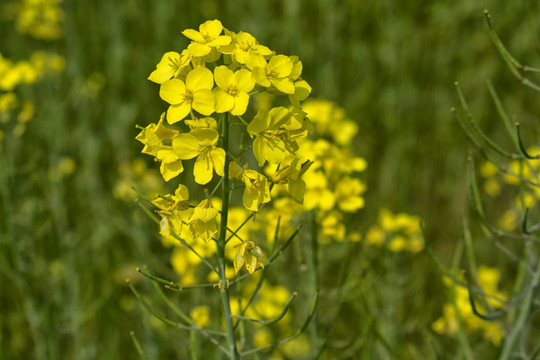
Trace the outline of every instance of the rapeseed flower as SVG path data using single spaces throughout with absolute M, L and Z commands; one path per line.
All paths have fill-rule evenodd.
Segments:
M 234 260 L 234 268 L 237 273 L 244 265 L 251 275 L 253 274 L 259 266 L 264 268 L 263 255 L 262 250 L 251 241 L 246 241 L 241 245 L 241 249 L 237 253 Z
M 214 220 L 218 214 L 218 210 L 212 207 L 211 206 L 209 201 L 205 199 L 198 204 L 193 210 L 193 214 L 191 216 L 187 221 L 191 231 L 194 239 L 203 240 L 205 243 L 212 239 L 217 232 L 218 231 L 216 222 Z
M 258 43 L 255 37 L 248 33 L 240 31 L 236 34 L 229 32 L 233 40 L 230 44 L 219 48 L 219 52 L 224 54 L 231 55 L 233 60 L 238 63 L 243 65 L 255 63 L 264 59 L 264 57 L 272 54 L 272 52 L 269 48 Z
M 193 170 L 195 181 L 199 184 L 204 185 L 212 180 L 214 170 L 219 176 L 224 176 L 225 151 L 216 146 L 220 134 L 215 130 L 210 128 L 197 128 L 188 133 L 183 133 L 174 138 L 172 145 L 174 151 L 180 159 L 185 160 L 197 157 Z
M 204 115 L 211 115 L 214 111 L 214 96 L 211 90 L 214 83 L 212 72 L 208 69 L 204 67 L 198 67 L 188 73 L 185 82 L 179 79 L 175 78 L 165 81 L 160 88 L 160 97 L 170 105 L 167 111 L 167 121 L 172 124 L 184 119 L 192 110 L 192 109 Z
M 257 172 L 253 170 L 245 170 L 242 174 L 242 180 L 245 185 L 243 196 L 243 203 L 246 209 L 257 212 L 260 204 L 266 203 L 271 200 L 270 193 L 269 184 L 267 179 L 264 175 Z
M 288 153 L 293 153 L 298 148 L 297 144 L 289 139 L 288 131 L 282 127 L 289 119 L 290 113 L 285 107 L 277 107 L 270 110 L 263 109 L 259 111 L 247 128 L 249 134 L 256 139 L 253 142 L 253 148 L 254 154 L 260 166 L 263 166 L 266 161 L 270 163 L 279 163 L 283 161 Z
M 268 88 L 272 86 L 281 92 L 287 94 L 295 94 L 295 86 L 293 80 L 291 80 L 291 74 L 293 70 L 293 62 L 288 56 L 282 55 L 274 55 L 268 63 L 260 56 L 253 64 L 247 64 L 252 66 L 252 72 L 254 81 L 260 85 Z
M 215 109 L 217 113 L 229 112 L 233 115 L 241 116 L 246 112 L 249 101 L 249 97 L 248 92 L 254 88 L 255 84 L 251 77 L 251 72 L 246 69 L 241 69 L 233 73 L 234 72 L 225 66 L 217 66 L 214 71 L 214 78 L 217 86 L 214 90 L 214 92 L 216 99 Z
M 191 58 L 185 49 L 181 54 L 173 51 L 165 53 L 162 58 L 160 62 L 157 64 L 156 69 L 152 72 L 148 78 L 148 80 L 152 81 L 158 84 L 162 84 L 173 77 L 180 78 L 180 73 L 184 70 L 190 69 L 189 68 Z
M 192 41 L 187 50 L 193 55 L 199 57 L 209 55 L 213 48 L 226 45 L 231 42 L 231 37 L 227 35 L 221 35 L 223 28 L 222 23 L 218 20 L 209 20 L 199 26 L 199 31 L 192 29 L 186 29 L 181 33 Z

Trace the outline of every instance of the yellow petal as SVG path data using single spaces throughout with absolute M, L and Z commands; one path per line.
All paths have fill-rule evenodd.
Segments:
M 289 193 L 292 198 L 297 202 L 301 204 L 303 203 L 304 195 L 306 187 L 305 183 L 302 179 L 296 180 L 289 179 L 288 188 Z
M 173 104 L 178 104 L 183 101 L 186 87 L 183 81 L 176 79 L 172 79 L 165 82 L 160 86 L 160 90 L 159 94 L 162 99 L 170 104 L 175 105 Z
M 240 91 L 246 93 L 252 90 L 255 85 L 255 83 L 252 78 L 251 72 L 246 69 L 242 69 L 237 71 L 234 74 L 234 81 L 236 84 L 236 88 Z
M 283 55 L 276 55 L 271 58 L 268 64 L 268 66 L 273 72 L 277 73 L 277 78 L 282 78 L 290 76 L 293 66 L 291 59 L 287 56 Z
M 229 88 L 233 82 L 234 80 L 234 75 L 232 71 L 227 67 L 222 65 L 215 68 L 214 73 L 215 81 L 217 86 L 225 90 Z
M 189 90 L 193 92 L 200 89 L 205 89 L 209 90 L 212 89 L 214 83 L 213 80 L 213 76 L 212 72 L 208 69 L 204 67 L 198 67 L 193 70 L 189 72 L 186 78 L 186 86 Z
M 228 45 L 231 41 L 232 40 L 230 36 L 226 35 L 222 35 L 220 36 L 219 36 L 207 44 L 208 46 L 213 47 L 223 46 Z
M 168 181 L 173 178 L 180 174 L 184 169 L 181 160 L 177 160 L 177 161 L 166 163 L 167 162 L 162 162 L 160 167 L 160 171 L 165 181 L 169 182 Z
M 258 202 L 259 197 L 258 194 L 246 188 L 244 191 L 243 196 L 243 204 L 245 208 L 251 211 L 257 212 L 258 210 L 259 200 Z
M 201 150 L 200 148 L 198 139 L 194 135 L 183 133 L 185 134 L 180 134 L 175 138 L 173 139 L 172 144 L 173 149 L 175 153 L 180 159 L 185 160 L 193 158 L 199 155 Z
M 188 52 L 192 55 L 196 57 L 202 57 L 208 55 L 211 51 L 211 47 L 205 44 L 202 44 L 198 42 L 192 42 L 192 43 L 188 45 Z
M 204 39 L 202 35 L 197 31 L 193 29 L 187 29 L 183 31 L 182 30 L 182 34 L 191 40 L 198 42 L 204 42 Z
M 193 109 L 202 114 L 207 116 L 212 114 L 215 110 L 215 96 L 211 90 L 202 89 L 204 90 L 199 90 L 193 93 L 193 101 L 192 105 Z
M 276 107 L 271 109 L 269 113 L 270 117 L 269 121 L 268 122 L 268 129 L 275 130 L 285 123 L 288 120 L 290 113 L 288 109 L 284 107 L 280 106 L 281 107 Z
M 168 52 L 163 55 L 161 61 L 157 65 L 155 70 L 151 73 L 148 79 L 156 83 L 161 84 L 170 79 L 174 76 L 174 74 L 178 68 L 178 65 L 181 61 L 181 57 L 179 53 L 175 52 Z
M 201 185 L 204 185 L 211 181 L 213 176 L 213 167 L 210 156 L 207 154 L 198 157 L 195 162 L 193 171 L 196 182 Z
M 219 20 L 215 19 L 216 20 L 209 20 L 199 26 L 199 30 L 201 34 L 206 35 L 210 39 L 214 39 L 220 35 L 221 33 L 223 28 L 222 24 Z
M 269 117 L 269 113 L 267 109 L 260 109 L 254 118 L 248 126 L 247 129 L 249 134 L 253 136 L 257 135 L 263 132 L 268 129 L 269 122 L 270 118 Z
M 234 97 L 226 92 L 219 88 L 213 91 L 215 96 L 215 111 L 218 113 L 223 113 L 231 110 L 235 105 L 235 101 Z
M 239 116 L 243 115 L 246 111 L 249 103 L 249 95 L 246 93 L 239 93 L 234 99 L 234 106 L 230 111 L 232 115 Z
M 270 79 L 271 84 L 278 90 L 286 94 L 294 94 L 295 92 L 295 86 L 293 82 L 288 78 L 282 78 L 278 79 Z
M 253 149 L 254 155 L 256 158 L 260 167 L 262 167 L 266 161 L 265 155 L 265 151 L 264 146 L 265 148 L 264 140 L 263 136 L 257 136 L 253 143 Z
M 235 256 L 234 261 L 234 268 L 236 274 L 240 269 L 241 269 L 244 264 L 244 259 L 241 251 L 238 251 Z
M 225 151 L 221 148 L 215 148 L 211 150 L 210 154 L 213 164 L 213 166 L 217 174 L 221 176 L 224 176 L 225 159 L 226 155 Z
M 311 87 L 306 81 L 302 80 L 298 81 L 297 80 L 294 84 L 295 86 L 295 90 L 294 95 L 299 101 L 303 101 L 304 100 L 308 97 L 311 92 L 312 88 Z
M 265 87 L 269 87 L 271 84 L 270 80 L 267 77 L 264 68 L 260 67 L 253 67 L 252 74 L 252 79 L 258 84 Z
M 184 119 L 189 113 L 191 109 L 190 105 L 186 103 L 181 103 L 177 105 L 170 105 L 166 113 L 167 121 L 171 125 L 179 121 Z
M 208 128 L 198 128 L 191 131 L 191 134 L 196 138 L 198 142 L 200 147 L 213 146 L 217 143 L 219 137 L 219 133 L 214 129 Z

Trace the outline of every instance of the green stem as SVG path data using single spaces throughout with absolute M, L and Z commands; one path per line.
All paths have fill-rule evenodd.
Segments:
M 540 285 L 540 267 L 537 267 L 533 275 L 531 282 L 531 288 L 525 298 L 519 311 L 518 317 L 512 330 L 505 340 L 501 354 L 500 359 L 505 360 L 512 358 L 512 353 L 518 341 L 524 332 L 526 323 L 530 317 L 534 304 L 535 296 Z
M 312 291 L 318 291 L 319 287 L 318 244 L 318 229 L 316 215 L 316 211 L 311 211 L 310 215 L 311 219 L 311 234 L 310 238 L 311 244 L 311 262 L 312 268 L 311 281 Z M 317 312 L 315 311 L 310 329 L 310 338 L 314 353 L 311 355 L 315 355 L 319 347 L 318 320 Z
M 224 171 L 224 175 L 222 179 L 222 205 L 219 238 L 217 242 L 218 274 L 219 273 L 221 291 L 221 297 L 224 315 L 230 359 L 240 359 L 236 345 L 234 324 L 233 323 L 228 292 L 226 288 L 221 286 L 225 286 L 227 281 L 226 277 L 225 252 L 227 228 L 229 199 L 230 193 L 228 171 L 231 158 L 229 154 L 228 144 L 229 138 L 229 114 L 224 115 L 222 125 L 222 146 L 226 154 Z

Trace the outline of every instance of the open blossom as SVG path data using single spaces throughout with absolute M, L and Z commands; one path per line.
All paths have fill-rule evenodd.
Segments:
M 204 185 L 212 180 L 214 170 L 219 176 L 224 176 L 225 151 L 217 146 L 219 134 L 216 130 L 209 128 L 197 128 L 188 133 L 181 134 L 173 139 L 172 147 L 176 155 L 183 160 L 191 159 L 197 157 L 193 170 L 195 181 L 199 184 Z
M 242 31 L 234 35 L 233 33 L 233 42 L 228 45 L 220 47 L 219 50 L 222 54 L 230 54 L 235 61 L 241 64 L 246 64 L 255 62 L 266 56 L 271 55 L 272 51 L 267 47 L 259 44 L 255 38 L 250 34 Z
M 268 180 L 265 176 L 253 170 L 245 170 L 242 174 L 242 180 L 245 185 L 243 196 L 243 203 L 246 209 L 257 212 L 259 205 L 270 201 L 271 200 Z
M 255 84 L 251 77 L 251 72 L 246 69 L 241 69 L 233 73 L 230 69 L 225 66 L 218 66 L 214 71 L 214 76 L 217 87 L 214 90 L 216 101 L 215 107 L 216 112 L 221 113 L 229 111 L 233 115 L 242 115 L 246 112 L 249 101 L 249 97 L 248 92 L 254 88 Z
M 273 175 L 272 180 L 275 183 L 284 184 L 288 184 L 288 191 L 291 197 L 298 203 L 303 203 L 304 195 L 306 188 L 306 184 L 302 177 L 302 176 L 310 167 L 314 163 L 311 161 L 307 161 L 301 164 L 298 158 L 294 158 L 289 165 L 286 165 L 281 168 Z
M 294 83 L 291 79 L 294 64 L 288 56 L 282 55 L 274 55 L 267 64 L 263 57 L 258 59 L 257 63 L 252 63 L 252 67 L 253 78 L 255 82 L 265 87 L 273 86 L 282 93 L 289 94 L 295 94 L 295 87 Z
M 229 44 L 231 41 L 231 37 L 227 35 L 221 35 L 223 28 L 222 23 L 218 20 L 209 20 L 199 26 L 199 31 L 192 29 L 186 29 L 181 33 L 193 41 L 188 47 L 188 51 L 195 56 L 201 57 L 209 54 L 213 48 Z
M 261 110 L 255 117 L 249 125 L 247 129 L 249 134 L 256 137 L 253 143 L 253 148 L 254 154 L 258 161 L 259 166 L 263 166 L 266 161 L 273 163 L 279 163 L 284 160 L 287 153 L 293 151 L 294 147 L 294 143 L 289 140 L 289 132 L 282 127 L 289 119 L 290 113 L 285 107 L 277 107 L 270 110 Z
M 186 82 L 176 78 L 171 79 L 163 83 L 160 88 L 160 97 L 170 104 L 167 114 L 167 120 L 171 125 L 183 119 L 189 114 L 192 109 L 204 115 L 211 115 L 214 111 L 214 96 L 211 90 L 214 84 L 212 72 L 208 69 L 204 67 L 198 67 L 188 73 L 186 78 Z
M 235 272 L 237 272 L 245 265 L 250 274 L 253 274 L 259 266 L 264 268 L 263 258 L 263 254 L 262 250 L 251 241 L 247 241 L 242 244 L 241 248 L 236 255 L 234 260 L 234 264 Z
M 163 125 L 165 114 L 164 112 L 160 118 L 159 122 L 157 124 L 153 123 L 150 124 L 139 133 L 136 137 L 136 139 L 145 145 L 142 151 L 144 153 L 155 156 L 157 155 L 158 151 L 162 150 L 166 148 L 164 141 L 170 140 L 180 133 L 179 131 L 174 129 L 168 128 Z
M 174 77 L 180 77 L 179 74 L 183 70 L 189 67 L 191 58 L 187 52 L 183 50 L 182 54 L 172 51 L 164 54 L 161 60 L 157 65 L 155 70 L 152 72 L 148 78 L 148 80 L 152 81 L 158 84 L 162 84 L 166 81 Z
M 202 240 L 207 243 L 218 231 L 216 222 L 214 220 L 218 214 L 218 210 L 211 207 L 209 200 L 203 200 L 193 209 L 193 213 L 191 217 L 187 220 L 187 224 L 188 224 L 194 238 Z

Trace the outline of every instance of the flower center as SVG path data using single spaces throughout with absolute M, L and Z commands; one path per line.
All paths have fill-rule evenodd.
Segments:
M 236 97 L 237 95 L 238 97 L 239 91 L 235 86 L 231 86 L 225 91 L 232 96 Z
M 193 94 L 190 90 L 186 89 L 184 94 L 183 97 L 185 103 L 187 103 L 191 104 L 193 101 Z

